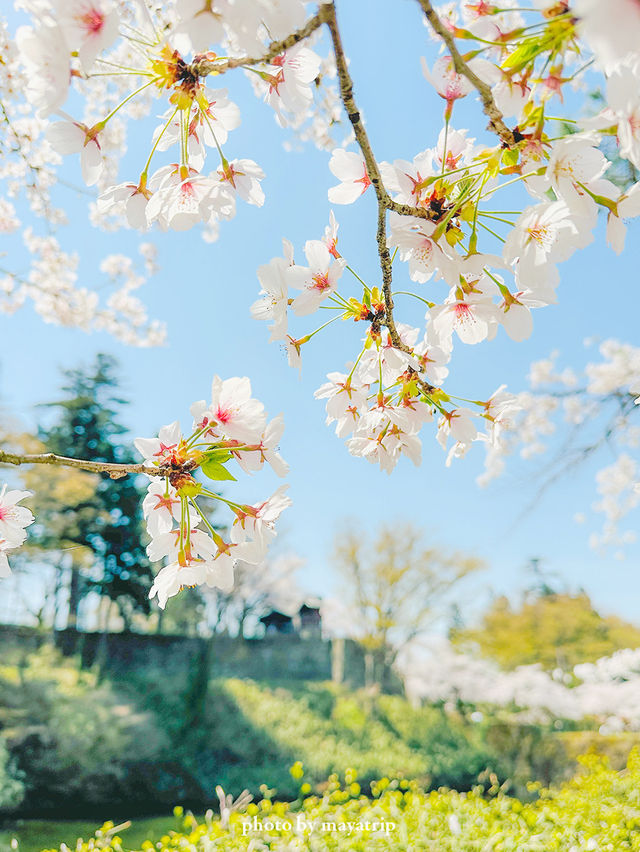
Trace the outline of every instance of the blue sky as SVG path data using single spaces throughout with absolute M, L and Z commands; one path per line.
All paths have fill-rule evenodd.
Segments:
M 361 459 L 353 458 L 324 422 L 324 405 L 312 397 L 328 371 L 340 369 L 357 354 L 361 327 L 340 322 L 316 337 L 305 351 L 302 377 L 288 367 L 280 347 L 267 343 L 267 328 L 249 317 L 249 306 L 258 296 L 256 268 L 280 252 L 283 235 L 293 240 L 299 258 L 305 239 L 320 237 L 329 218 L 326 190 L 336 182 L 327 167 L 328 155 L 306 146 L 302 152 L 286 152 L 282 144 L 290 135 L 277 126 L 271 111 L 251 94 L 248 82 L 240 75 L 223 81 L 242 110 L 243 122 L 224 148 L 228 158 L 249 156 L 265 169 L 266 205 L 261 209 L 240 205 L 235 220 L 222 224 L 219 242 L 206 245 L 197 232 L 146 235 L 159 249 L 160 272 L 140 293 L 153 316 L 168 321 L 170 345 L 161 349 L 140 350 L 122 346 L 107 336 L 46 325 L 27 307 L 11 317 L 0 314 L 0 400 L 7 411 L 33 424 L 36 403 L 58 398 L 59 369 L 90 362 L 97 352 L 110 352 L 121 361 L 123 392 L 132 402 L 126 414 L 134 436 L 154 434 L 160 426 L 179 417 L 188 428 L 190 403 L 208 396 L 212 376 L 248 375 L 271 416 L 283 411 L 287 426 L 281 451 L 291 465 L 290 493 L 295 503 L 282 519 L 280 549 L 297 551 L 308 560 L 301 580 L 312 590 L 326 595 L 334 586 L 330 552 L 335 533 L 349 518 L 371 537 L 382 521 L 411 521 L 425 529 L 425 540 L 485 558 L 488 568 L 463 597 L 481 601 L 489 589 L 510 594 L 527 584 L 526 563 L 536 556 L 571 587 L 583 586 L 602 609 L 637 619 L 639 546 L 628 548 L 625 562 L 588 549 L 589 525 L 575 525 L 574 512 L 588 512 L 595 497 L 593 461 L 565 475 L 538 501 L 540 463 L 513 465 L 502 479 L 483 491 L 474 482 L 483 465 L 481 447 L 446 469 L 444 453 L 426 428 L 421 468 L 403 459 L 391 478 Z M 495 341 L 468 348 L 459 343 L 446 388 L 462 397 L 485 398 L 503 382 L 513 391 L 524 389 L 529 363 L 558 348 L 562 363 L 578 367 L 596 351 L 583 349 L 583 339 L 614 336 L 633 343 L 637 338 L 637 227 L 630 227 L 626 253 L 619 259 L 605 246 L 602 225 L 593 244 L 562 265 L 559 304 L 534 313 L 535 331 L 527 342 L 516 345 L 501 331 Z M 408 159 L 436 142 L 444 103 L 431 91 L 420 70 L 420 55 L 436 58 L 435 50 L 414 3 L 353 0 L 338 6 L 357 96 L 378 160 Z M 85 199 L 64 189 L 61 198 L 70 206 L 72 225 L 59 234 L 64 248 L 81 248 L 84 279 L 94 281 L 93 266 L 109 252 L 135 252 L 138 236 L 128 230 L 104 235 L 86 224 Z M 369 192 L 358 204 L 334 210 L 340 223 L 340 251 L 371 285 L 378 283 L 374 198 Z M 469 98 L 454 111 L 453 125 L 482 138 L 485 120 L 477 103 Z M 267 472 L 241 481 L 243 498 L 253 500 L 268 494 L 280 482 Z M 146 136 L 135 134 L 121 174 L 133 178 L 147 157 Z M 422 314 L 412 301 L 398 297 L 397 319 L 419 324 Z M 407 269 L 396 263 L 396 289 L 408 289 Z M 80 183 L 78 162 L 65 163 L 65 177 Z M 293 326 L 299 335 L 316 327 L 312 319 Z

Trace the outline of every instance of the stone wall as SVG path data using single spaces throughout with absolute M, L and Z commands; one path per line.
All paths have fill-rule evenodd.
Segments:
M 359 645 L 351 640 L 324 641 L 314 638 L 303 638 L 295 634 L 277 635 L 256 639 L 217 636 L 212 639 L 211 677 L 243 677 L 274 680 L 338 680 L 356 687 L 364 685 L 364 657 Z M 120 675 L 137 668 L 154 668 L 170 673 L 187 670 L 194 659 L 202 654 L 206 640 L 181 636 L 128 633 L 84 633 L 64 629 L 55 634 L 56 645 L 67 655 L 79 654 L 87 667 L 97 662 L 107 670 Z M 34 628 L 0 624 L 0 659 L 7 658 L 16 652 L 35 649 L 48 638 Z

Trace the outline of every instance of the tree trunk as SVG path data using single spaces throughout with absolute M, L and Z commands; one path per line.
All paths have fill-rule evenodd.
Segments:
M 78 614 L 81 595 L 81 578 L 79 568 L 72 564 L 70 567 L 71 573 L 69 587 L 69 600 L 68 604 L 67 629 L 77 630 Z

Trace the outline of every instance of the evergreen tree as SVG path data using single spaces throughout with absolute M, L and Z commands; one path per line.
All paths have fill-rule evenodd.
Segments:
M 69 594 L 69 611 L 68 626 L 75 627 L 80 599 L 91 590 L 115 602 L 128 627 L 133 611 L 149 612 L 148 592 L 153 575 L 142 544 L 145 532 L 141 506 L 143 488 L 138 478 L 131 476 L 114 481 L 107 474 L 86 476 L 86 480 L 93 480 L 94 487 L 82 490 L 65 505 L 53 500 L 45 493 L 37 510 L 40 526 L 38 539 L 41 545 L 50 549 L 71 548 L 72 566 Z M 49 452 L 106 462 L 127 463 L 135 460 L 132 449 L 121 441 L 126 430 L 117 419 L 125 401 L 117 395 L 116 361 L 109 356 L 99 353 L 92 368 L 65 370 L 64 398 L 46 406 L 57 413 L 54 422 L 39 429 L 39 439 Z

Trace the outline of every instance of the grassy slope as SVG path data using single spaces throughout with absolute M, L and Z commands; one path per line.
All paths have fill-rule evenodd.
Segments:
M 19 852 L 38 852 L 46 848 L 58 848 L 63 841 L 71 850 L 75 849 L 76 839 L 92 837 L 99 826 L 94 822 L 72 821 L 57 822 L 51 821 L 30 820 L 17 823 L 13 830 L 0 830 L 0 852 L 11 852 L 11 839 L 16 838 L 19 842 Z M 131 827 L 121 833 L 122 837 L 131 848 L 139 847 L 146 840 L 156 840 L 169 830 L 177 828 L 177 820 L 172 816 L 156 818 L 135 820 Z

